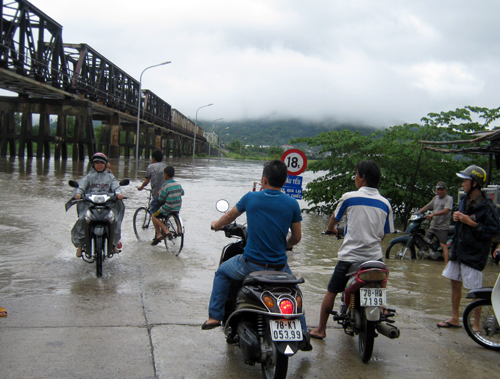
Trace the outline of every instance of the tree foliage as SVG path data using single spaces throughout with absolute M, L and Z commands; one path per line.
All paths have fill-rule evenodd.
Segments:
M 453 111 L 429 114 L 422 119 L 422 124 L 407 124 L 394 126 L 384 130 L 365 135 L 350 130 L 330 131 L 314 137 L 296 139 L 290 142 L 304 142 L 311 146 L 321 146 L 321 152 L 327 156 L 324 160 L 312 162 L 307 168 L 315 172 L 320 172 L 322 176 L 308 184 L 303 194 L 312 211 L 329 213 L 333 211 L 335 203 L 345 192 L 356 190 L 353 179 L 355 166 L 361 160 L 373 160 L 381 167 L 382 177 L 379 189 L 382 195 L 389 199 L 396 217 L 403 222 L 407 219 L 412 208 L 421 207 L 429 202 L 434 193 L 435 184 L 439 181 L 446 181 L 449 193 L 457 202 L 458 192 L 462 184 L 456 173 L 473 163 L 486 168 L 488 164 L 488 157 L 481 155 L 465 155 L 440 153 L 422 149 L 421 140 L 434 141 L 447 141 L 471 139 L 470 132 L 491 129 L 491 123 L 500 116 L 499 109 L 468 107 Z M 494 171 L 493 182 L 498 182 L 499 174 Z

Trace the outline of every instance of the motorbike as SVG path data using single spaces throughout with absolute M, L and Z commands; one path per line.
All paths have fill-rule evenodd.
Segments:
M 386 258 L 407 259 L 426 258 L 434 260 L 444 260 L 443 251 L 437 238 L 434 234 L 430 239 L 426 238 L 426 232 L 423 227 L 423 222 L 426 221 L 426 215 L 415 211 L 409 219 L 410 223 L 404 235 L 393 239 L 386 250 L 385 255 Z M 450 247 L 453 241 L 454 230 L 455 226 L 450 226 L 448 233 L 447 247 Z
M 103 262 L 107 259 L 112 257 L 114 252 L 113 241 L 115 231 L 114 226 L 116 215 L 111 207 L 117 203 L 118 199 L 116 193 L 96 192 L 84 194 L 81 199 L 72 199 L 66 203 L 66 212 L 75 204 L 81 203 L 89 206 L 86 212 L 85 217 L 84 229 L 85 237 L 84 247 L 82 255 L 83 260 L 88 263 L 96 263 L 96 277 L 102 277 Z M 71 187 L 78 188 L 78 182 L 70 179 L 69 184 Z M 123 179 L 119 184 L 123 186 L 127 185 L 131 182 L 127 179 Z
M 493 288 L 489 287 L 471 290 L 468 294 L 467 298 L 475 299 L 465 309 L 463 315 L 463 324 L 466 331 L 470 338 L 480 345 L 490 350 L 500 351 L 500 327 L 499 323 L 500 309 L 500 275 L 499 275 Z
M 377 332 L 391 339 L 399 338 L 400 330 L 392 324 L 396 322 L 391 318 L 397 313 L 395 309 L 386 308 L 386 284 L 390 273 L 387 267 L 382 261 L 368 261 L 352 265 L 347 275 L 349 279 L 345 289 L 341 296 L 341 304 L 339 312 L 331 310 L 329 312 L 335 321 L 342 326 L 346 334 L 353 336 L 358 335 L 358 349 L 360 357 L 363 362 L 369 361 L 372 355 L 375 337 L 377 337 Z M 341 226 L 338 230 L 337 238 L 343 238 L 344 230 Z M 322 234 L 333 234 L 333 232 L 326 231 Z
M 310 338 L 308 333 L 303 333 L 300 320 L 297 318 L 302 315 L 303 297 L 297 284 L 304 283 L 304 279 L 284 272 L 267 270 L 253 272 L 246 276 L 243 281 L 232 281 L 225 306 L 225 315 L 221 324 L 227 343 L 237 346 L 241 349 L 245 363 L 253 366 L 260 362 L 262 374 L 265 379 L 273 379 L 285 378 L 288 370 L 288 359 L 302 349 L 310 344 Z M 230 243 L 223 248 L 219 265 L 238 254 L 242 254 L 247 240 L 247 227 L 235 222 L 224 227 L 223 230 L 227 238 L 237 238 L 236 242 Z M 224 200 L 218 200 L 216 208 L 223 213 L 229 209 L 229 204 Z

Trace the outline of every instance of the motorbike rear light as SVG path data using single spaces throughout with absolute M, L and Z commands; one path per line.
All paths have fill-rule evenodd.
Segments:
M 293 304 L 290 300 L 286 299 L 280 302 L 279 307 L 282 314 L 293 314 Z
M 266 306 L 270 309 L 273 308 L 275 304 L 274 301 L 273 297 L 269 296 L 264 296 L 263 301 Z
M 296 298 L 297 308 L 301 308 L 302 306 L 302 298 L 301 296 L 297 296 Z
M 366 271 L 359 274 L 359 279 L 360 279 L 366 282 L 367 281 L 382 281 L 386 279 L 387 277 L 387 272 L 380 270 L 369 270 L 371 271 Z

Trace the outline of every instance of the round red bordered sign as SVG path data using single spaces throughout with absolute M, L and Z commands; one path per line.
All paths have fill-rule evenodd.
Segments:
M 292 175 L 295 176 L 299 175 L 305 171 L 307 164 L 307 159 L 304 153 L 297 149 L 289 149 L 282 155 L 281 160 L 287 165 L 288 175 Z

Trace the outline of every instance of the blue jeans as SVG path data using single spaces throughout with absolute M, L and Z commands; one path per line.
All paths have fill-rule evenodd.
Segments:
M 228 260 L 221 265 L 215 273 L 212 292 L 210 300 L 209 311 L 209 317 L 219 321 L 222 321 L 224 317 L 224 307 L 230 288 L 231 279 L 232 280 L 242 281 L 249 273 L 256 271 L 262 271 L 267 268 L 244 260 L 242 253 Z M 302 328 L 305 332 L 307 329 L 305 316 L 304 314 L 298 318 L 301 322 Z M 292 272 L 287 263 L 284 268 L 280 271 L 292 274 Z

